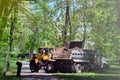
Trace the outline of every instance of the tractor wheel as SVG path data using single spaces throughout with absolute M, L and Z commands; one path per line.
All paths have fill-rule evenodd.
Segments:
M 35 71 L 35 65 L 30 65 L 30 69 L 32 73 L 33 72 Z
M 35 60 L 31 60 L 29 65 L 30 67 L 31 72 L 34 72 L 35 70 L 35 65 L 36 67 L 35 62 Z
M 83 64 L 83 71 L 85 72 L 89 72 L 91 68 L 90 65 L 85 64 L 84 66 Z

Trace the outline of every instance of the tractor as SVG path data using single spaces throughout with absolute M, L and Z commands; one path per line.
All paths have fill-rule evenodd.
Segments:
M 45 68 L 46 65 L 48 61 L 52 59 L 52 54 L 53 56 L 52 52 L 54 51 L 54 48 L 49 47 L 51 48 L 47 47 L 41 47 L 40 49 L 39 47 L 37 54 L 35 55 L 33 55 L 32 59 L 30 61 L 30 68 L 31 72 L 37 72 L 40 70 L 38 69 Z

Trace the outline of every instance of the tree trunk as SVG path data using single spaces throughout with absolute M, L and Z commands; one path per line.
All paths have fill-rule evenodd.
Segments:
M 71 26 L 70 18 L 69 11 L 69 4 L 70 4 L 69 0 L 66 0 L 66 14 L 65 21 L 65 25 L 63 33 L 63 43 L 65 43 L 66 42 L 68 38 L 67 39 L 68 28 L 69 24 Z
M 87 22 L 86 20 L 87 16 L 86 14 L 87 12 L 86 13 L 87 7 L 87 2 L 88 1 L 84 0 L 84 7 L 83 5 L 84 9 L 84 13 L 83 16 L 84 14 L 83 18 L 83 22 L 84 30 L 83 39 L 83 43 L 82 47 L 84 48 L 86 39 L 86 34 L 87 36 L 86 32 Z
M 10 64 L 9 59 L 9 54 L 6 55 L 5 63 L 2 73 L 3 76 L 6 76 L 7 71 L 9 71 Z
M 6 76 L 6 74 L 10 70 L 10 53 L 12 52 L 12 44 L 13 44 L 13 40 L 14 40 L 14 30 L 17 22 L 17 17 L 16 16 L 18 12 L 18 6 L 17 3 L 16 4 L 14 4 L 13 12 L 11 14 L 10 38 L 9 38 L 9 53 L 6 55 L 5 65 L 3 70 L 3 76 Z M 12 14 L 13 13 L 13 14 Z

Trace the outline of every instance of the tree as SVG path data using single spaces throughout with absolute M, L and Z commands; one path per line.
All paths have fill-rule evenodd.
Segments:
M 3 75 L 6 75 L 6 72 L 9 71 L 10 65 L 9 61 L 10 59 L 9 60 L 10 55 L 12 52 L 14 48 L 13 43 L 15 35 L 14 33 L 17 26 L 17 22 L 18 12 L 18 4 L 19 4 L 23 1 L 21 0 L 9 0 L 9 2 L 5 0 L 4 1 L 2 0 L 0 2 L 1 2 L 0 5 L 0 12 L 1 26 L 0 24 L 1 28 L 2 33 L 1 31 L 2 34 L 1 35 L 1 40 L 0 40 L 1 42 L 5 42 L 2 40 L 4 39 L 8 39 L 4 41 L 8 41 L 4 43 L 6 43 L 7 44 L 3 46 L 9 45 L 7 46 L 8 48 L 1 47 L 1 49 L 6 49 L 7 50 L 7 54 L 6 59 L 5 66 L 3 70 Z M 4 33 L 7 28 L 9 32 L 9 34 L 5 33 Z
M 116 24 L 117 21 L 116 12 L 114 8 L 115 8 L 114 4 L 115 6 L 115 1 L 111 0 L 107 1 L 104 0 L 100 1 L 96 1 L 94 0 L 94 8 L 92 10 L 93 15 L 91 19 L 88 20 L 91 20 L 92 31 L 91 32 L 91 37 L 89 38 L 93 39 L 91 40 L 95 42 L 94 47 L 96 49 L 100 49 L 98 50 L 102 51 L 103 55 L 111 57 L 109 56 L 114 55 L 115 55 L 114 52 L 115 49 L 114 46 L 115 48 L 114 43 L 115 43 L 113 39 L 112 39 L 114 34 L 115 36 L 116 34 L 117 27 Z

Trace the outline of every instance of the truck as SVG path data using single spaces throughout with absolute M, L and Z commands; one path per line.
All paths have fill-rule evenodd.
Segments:
M 109 65 L 107 60 L 106 58 L 102 56 L 101 52 L 97 50 L 92 50 L 84 49 L 82 48 L 83 42 L 81 41 L 71 41 L 71 42 L 67 44 L 66 43 L 64 47 L 56 49 L 54 53 L 53 54 L 53 59 L 52 59 L 49 61 L 48 62 L 45 67 L 45 72 L 49 73 L 56 72 L 73 72 L 71 73 L 75 72 L 73 73 L 81 72 L 85 71 L 85 72 L 97 70 L 104 72 L 105 72 L 109 69 Z
M 41 55 L 42 58 L 39 58 L 38 58 L 40 62 L 39 65 L 39 70 L 42 66 L 43 68 L 44 69 L 46 73 L 64 72 L 76 73 L 79 72 L 85 72 L 97 70 L 104 72 L 105 72 L 109 69 L 109 65 L 106 58 L 102 56 L 101 52 L 97 50 L 92 50 L 84 49 L 82 48 L 83 42 L 81 41 L 71 41 L 70 43 L 66 43 L 64 46 L 53 51 L 53 49 L 50 49 L 54 52 L 50 53 L 48 52 L 51 50 L 47 51 L 47 52 L 42 49 L 39 49 L 39 55 Z M 50 57 L 46 59 L 47 60 L 41 59 L 43 58 L 43 54 L 53 54 Z

